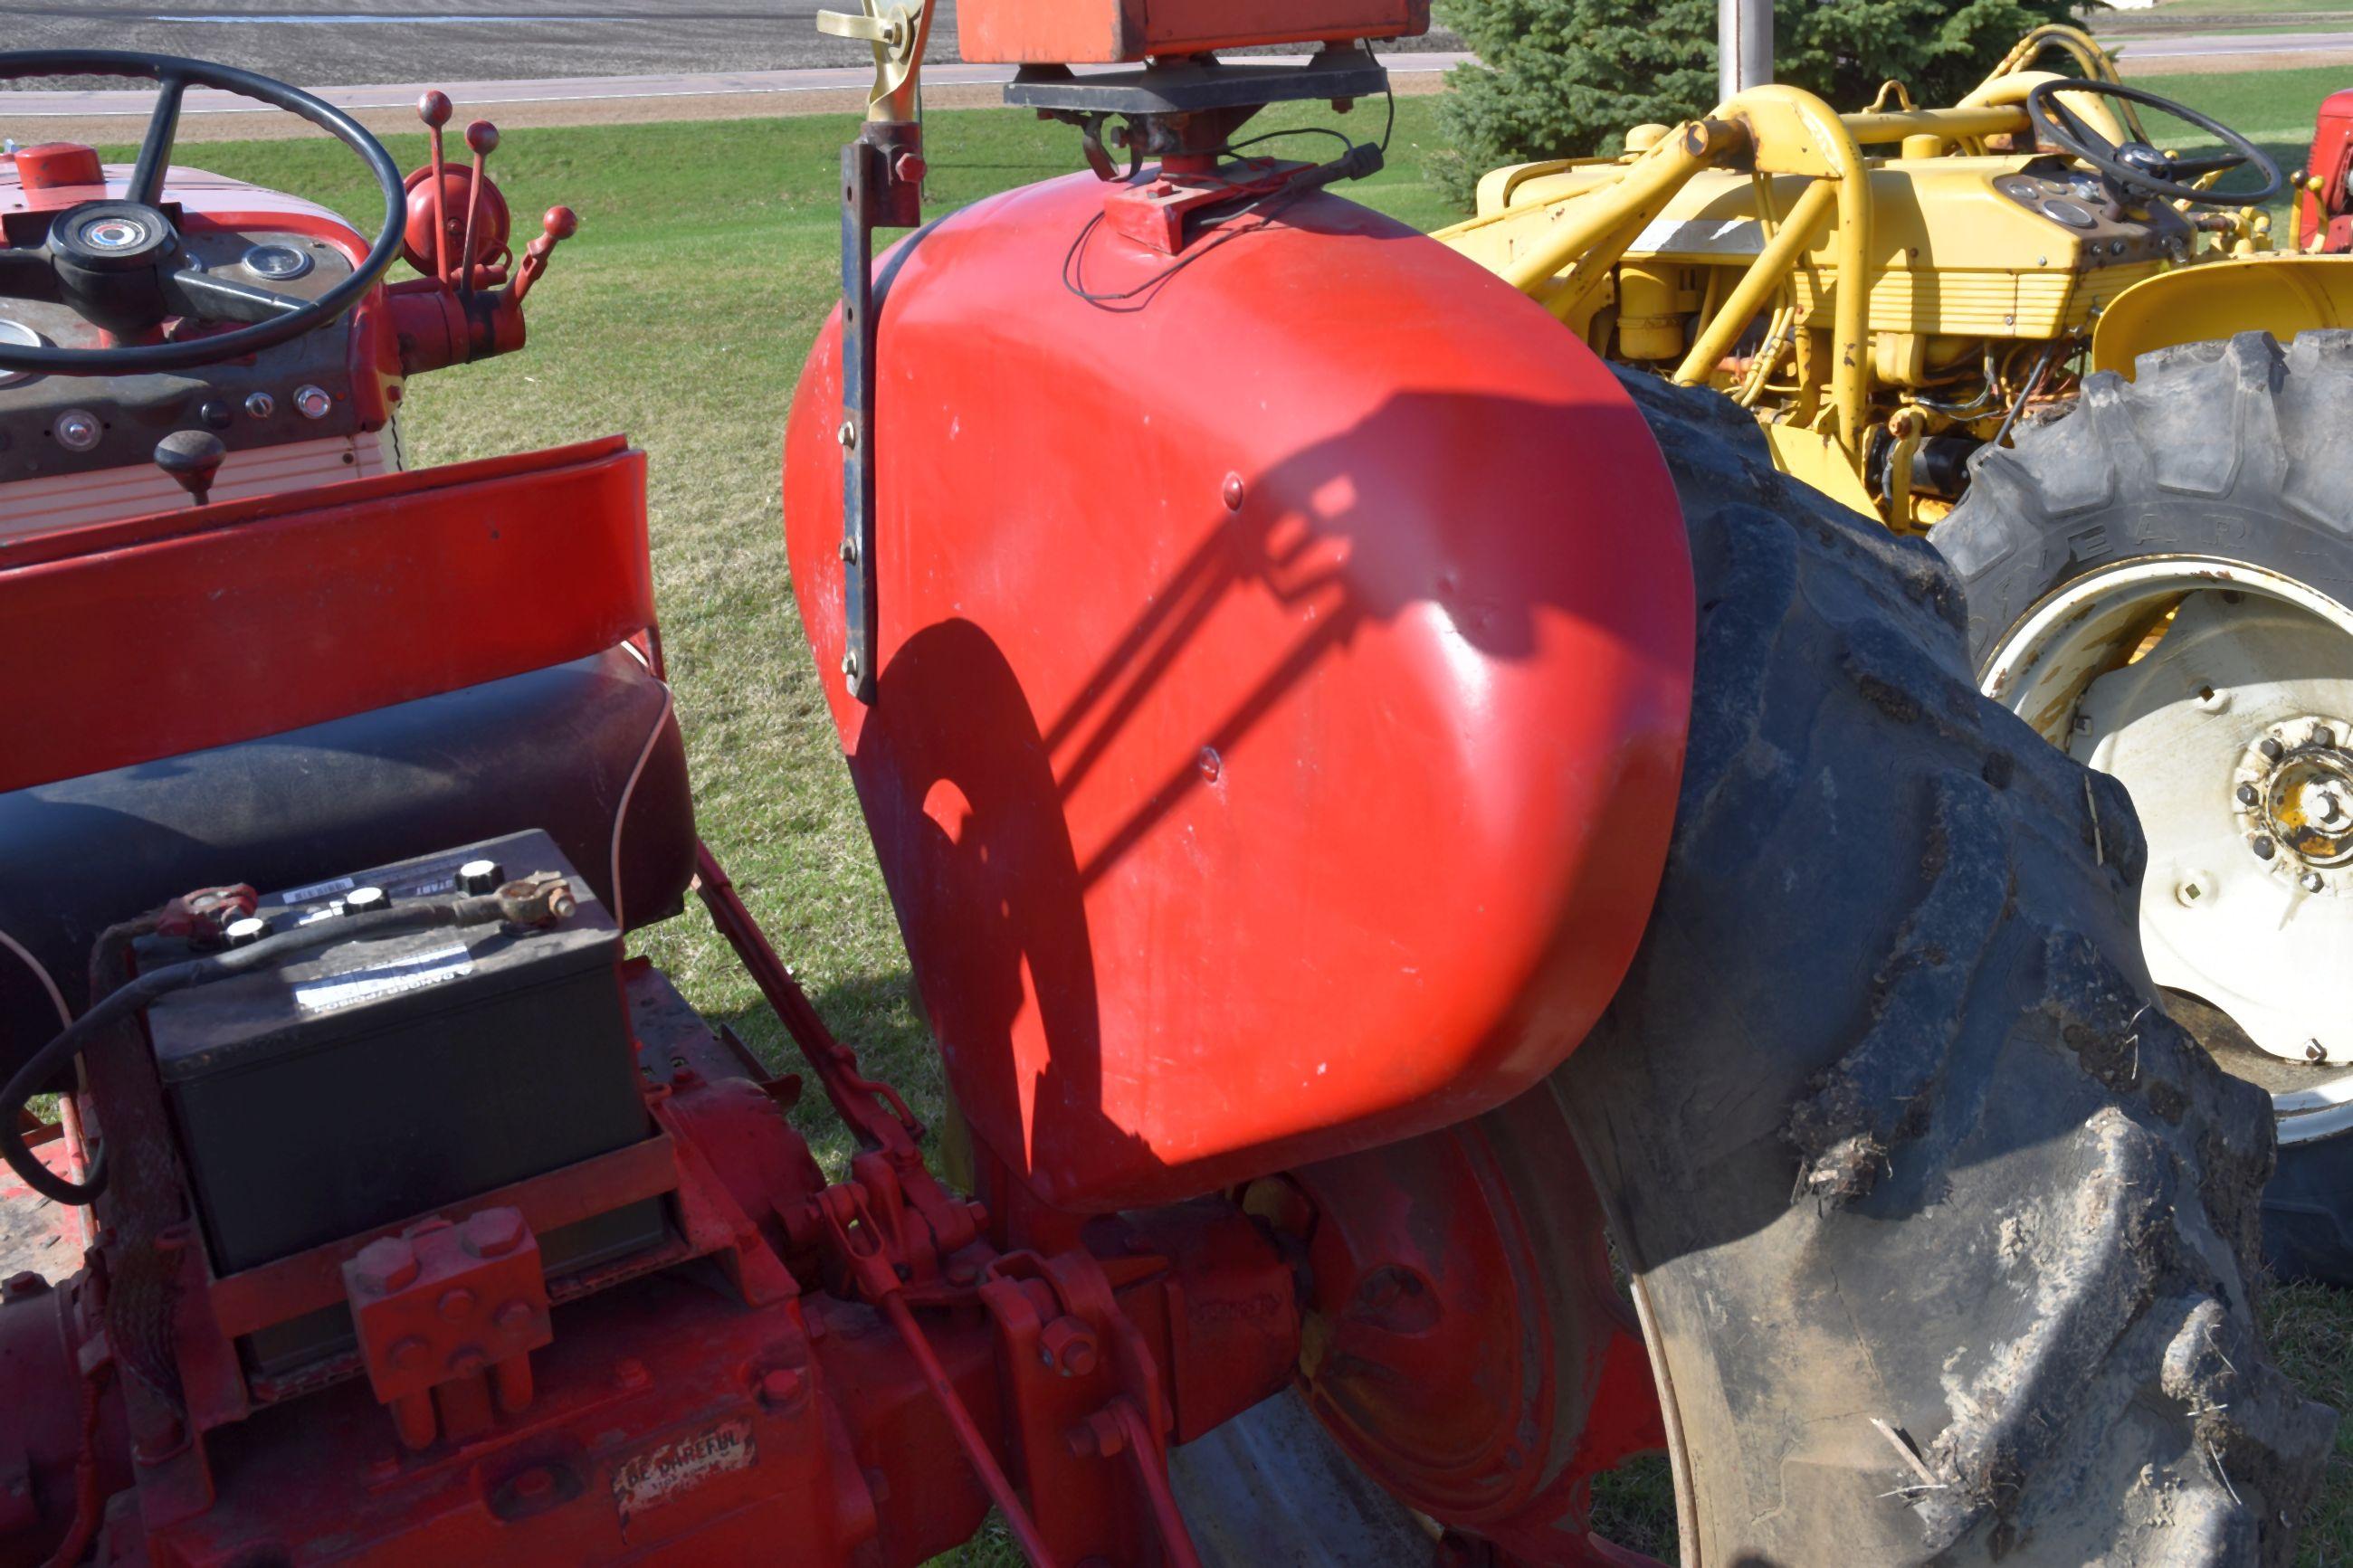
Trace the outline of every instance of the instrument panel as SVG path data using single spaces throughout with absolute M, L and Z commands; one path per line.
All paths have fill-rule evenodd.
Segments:
M 354 434 L 360 427 L 353 394 L 347 317 L 260 353 L 190 371 L 114 376 L 62 376 L 0 371 L 0 484 L 46 476 L 107 469 L 150 462 L 157 441 L 176 429 L 209 429 L 232 451 Z M 297 298 L 315 299 L 352 275 L 353 266 L 343 249 L 313 237 L 288 230 L 185 232 L 182 247 L 208 271 Z M 100 332 L 67 305 L 0 298 L 0 342 L 71 348 L 100 348 Z
M 2152 201 L 2147 207 L 2128 206 L 2114 185 L 2098 175 L 2051 160 L 2042 160 L 2023 170 L 1996 177 L 1992 183 L 1997 193 L 2061 227 L 2077 245 L 2081 270 L 2187 257 L 2192 235 L 2189 226 L 2168 204 Z

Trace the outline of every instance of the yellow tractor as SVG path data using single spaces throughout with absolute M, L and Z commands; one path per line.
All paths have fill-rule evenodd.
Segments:
M 1904 534 L 1926 534 L 1965 582 L 1970 647 L 1983 689 L 2056 744 L 2127 785 L 2149 839 L 2142 938 L 2170 1005 L 2231 1069 L 2273 1093 L 2282 1152 L 2264 1220 L 2274 1264 L 2285 1275 L 2353 1281 L 2353 258 L 2274 254 L 2265 206 L 2289 184 L 2261 147 L 2218 121 L 2119 80 L 2114 61 L 2084 32 L 2047 26 L 2026 36 L 1978 87 L 1951 107 L 1917 107 L 1894 81 L 1858 113 L 1788 85 L 1749 85 L 1684 125 L 1632 127 L 1622 155 L 1523 163 L 1484 176 L 1476 216 L 1439 237 L 1542 302 L 1567 329 L 1618 363 L 1725 394 L 1755 415 L 1778 468 Z M 2169 152 L 2143 125 L 2143 110 L 2191 127 Z

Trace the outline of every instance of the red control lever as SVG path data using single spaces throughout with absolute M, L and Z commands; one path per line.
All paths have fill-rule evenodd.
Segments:
M 461 256 L 463 273 L 461 287 L 467 292 L 472 292 L 476 268 L 474 264 L 476 226 L 484 179 L 487 157 L 497 147 L 500 138 L 497 127 L 486 119 L 470 122 L 465 132 L 466 142 L 473 155 Z
M 554 247 L 577 232 L 578 217 L 570 208 L 559 205 L 549 209 L 544 216 L 543 235 L 529 244 L 513 281 L 507 291 L 507 303 L 519 306 L 544 270 Z
M 447 249 L 447 220 L 444 188 L 445 167 L 442 130 L 454 112 L 450 99 L 439 90 L 427 90 L 418 100 L 418 115 L 428 129 L 430 150 L 429 174 L 433 216 L 435 278 L 446 279 L 448 274 Z

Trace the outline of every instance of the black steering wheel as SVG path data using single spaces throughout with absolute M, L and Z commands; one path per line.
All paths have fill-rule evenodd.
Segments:
M 171 318 L 251 324 L 184 342 L 83 349 L 26 347 L 0 342 L 0 372 L 106 375 L 185 370 L 252 354 L 332 321 L 352 309 L 399 257 L 407 211 L 402 174 L 376 139 L 343 110 L 283 82 L 218 64 L 135 51 L 74 49 L 0 52 L 0 82 L 58 75 L 100 75 L 153 80 L 161 87 L 124 198 L 84 202 L 54 215 L 45 244 L 0 248 L 0 297 L 66 303 L 89 321 L 116 334 L 146 333 Z M 315 299 L 303 299 L 210 275 L 183 248 L 177 229 L 160 205 L 185 89 L 192 85 L 227 91 L 294 114 L 330 132 L 368 165 L 384 196 L 385 218 L 373 247 L 353 275 Z
M 2278 195 L 2285 184 L 2278 165 L 2254 142 L 2220 121 L 2180 104 L 2139 89 L 2101 80 L 2066 79 L 2044 80 L 2029 90 L 2024 102 L 2035 130 L 2044 140 L 2123 184 L 2161 198 L 2219 207 L 2259 205 Z M 2153 108 L 2214 135 L 2229 151 L 2216 157 L 2174 160 L 2144 141 L 2114 143 L 2061 100 L 2061 94 L 2094 94 Z M 2262 173 L 2265 181 L 2259 189 L 2229 192 L 2197 188 L 2191 182 L 2203 176 L 2249 166 Z

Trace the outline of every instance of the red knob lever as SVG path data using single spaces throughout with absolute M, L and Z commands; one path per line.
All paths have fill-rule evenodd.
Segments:
M 512 302 L 519 306 L 545 269 L 549 258 L 556 245 L 572 237 L 578 228 L 578 218 L 572 209 L 561 205 L 549 209 L 544 216 L 543 235 L 530 243 L 508 294 Z
M 454 112 L 450 99 L 440 90 L 429 89 L 419 98 L 417 113 L 428 129 L 430 150 L 430 182 L 435 242 L 435 278 L 446 279 L 448 272 L 447 242 L 447 219 L 443 182 L 445 172 L 442 130 Z
M 461 253 L 462 288 L 470 293 L 473 288 L 476 227 L 487 158 L 497 147 L 500 138 L 498 129 L 488 120 L 478 120 L 469 125 L 465 133 L 466 142 L 473 155 Z

